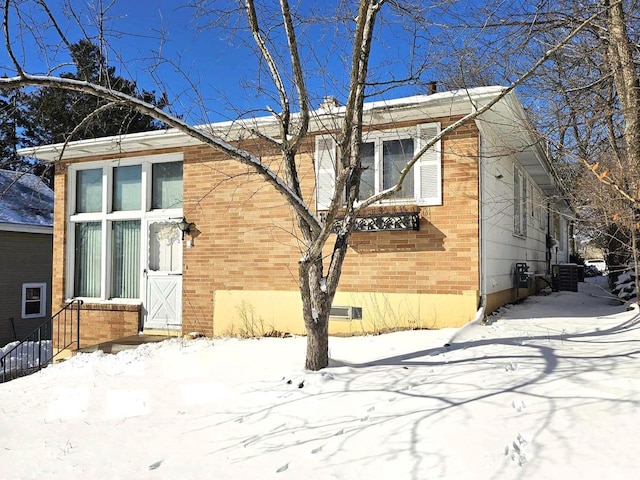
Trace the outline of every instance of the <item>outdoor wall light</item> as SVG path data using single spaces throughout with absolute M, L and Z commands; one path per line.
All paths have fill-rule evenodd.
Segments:
M 175 224 L 182 233 L 182 240 L 184 240 L 184 236 L 186 232 L 186 234 L 190 234 L 191 232 L 191 227 L 195 225 L 194 224 L 190 222 L 188 222 L 184 216 L 183 216 L 181 220 Z

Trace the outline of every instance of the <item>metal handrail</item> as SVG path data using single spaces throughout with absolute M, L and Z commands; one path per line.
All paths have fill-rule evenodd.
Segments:
M 80 314 L 83 301 L 78 298 L 69 302 L 48 320 L 43 323 L 3 355 L 0 359 L 0 383 L 36 372 L 50 364 L 57 355 L 75 343 L 78 350 L 80 346 Z M 54 345 L 53 330 L 54 324 L 56 328 L 56 347 L 57 351 L 54 355 L 53 349 Z

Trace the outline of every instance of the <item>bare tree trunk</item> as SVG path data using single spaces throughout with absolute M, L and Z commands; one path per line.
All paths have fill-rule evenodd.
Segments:
M 640 296 L 640 283 L 638 277 L 637 233 L 640 222 L 637 205 L 640 193 L 640 102 L 639 81 L 633 54 L 634 47 L 628 34 L 625 22 L 626 18 L 622 2 L 616 2 L 611 5 L 607 12 L 607 24 L 609 32 L 608 41 L 608 56 L 613 71 L 615 84 L 625 124 L 623 136 L 625 143 L 626 175 L 625 184 L 628 185 L 628 197 L 634 202 L 631 206 L 632 218 L 630 227 L 631 237 L 632 256 L 634 263 L 636 292 Z M 608 0 L 605 5 L 610 6 Z
M 307 344 L 305 368 L 309 370 L 316 371 L 326 367 L 329 363 L 328 344 L 328 311 L 324 319 L 318 319 L 317 323 L 311 325 L 307 324 Z
M 329 357 L 328 350 L 328 322 L 335 289 L 330 293 L 327 288 L 326 279 L 322 275 L 323 264 L 321 257 L 309 262 L 301 262 L 299 266 L 300 288 L 303 306 L 303 315 L 307 336 L 307 348 L 305 364 L 305 368 L 316 371 L 328 366 Z

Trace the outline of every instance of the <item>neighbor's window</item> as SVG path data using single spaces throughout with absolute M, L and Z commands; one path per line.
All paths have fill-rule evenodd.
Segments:
M 68 296 L 102 299 L 140 299 L 143 264 L 142 263 L 147 245 L 143 245 L 143 240 L 146 236 L 144 229 L 149 222 L 182 217 L 182 161 L 161 162 L 168 159 L 176 160 L 177 155 L 149 158 L 121 160 L 115 167 L 112 162 L 97 162 L 90 165 L 82 164 L 71 168 L 78 168 L 71 186 L 75 191 L 76 204 L 69 217 L 72 257 L 69 272 Z
M 46 303 L 46 283 L 26 283 L 22 285 L 22 319 L 45 317 Z
M 435 123 L 408 128 L 386 131 L 366 132 L 361 148 L 361 165 L 363 169 L 360 182 L 359 200 L 362 201 L 395 185 L 399 179 L 402 171 L 420 149 L 424 145 L 439 133 L 440 125 Z M 381 203 L 414 203 L 418 205 L 442 205 L 441 168 L 441 154 L 440 141 L 426 151 L 405 177 L 401 190 Z M 327 210 L 335 190 L 337 147 L 335 139 L 328 135 L 316 136 L 316 163 L 317 210 Z

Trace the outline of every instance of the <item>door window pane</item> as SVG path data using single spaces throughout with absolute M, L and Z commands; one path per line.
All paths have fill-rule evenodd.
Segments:
M 117 211 L 126 210 L 124 211 L 140 210 L 141 206 L 141 165 L 134 165 L 136 166 L 116 167 L 113 170 L 113 210 Z
M 404 139 L 400 140 L 383 141 L 383 189 L 387 189 L 393 187 L 399 179 L 401 171 L 405 168 L 406 164 L 413 158 L 414 150 L 413 139 Z M 413 169 L 411 169 L 405 179 L 402 185 L 402 189 L 394 195 L 394 198 L 414 198 L 414 190 Z
M 100 297 L 101 291 L 101 285 L 100 281 L 101 275 L 101 222 L 88 222 L 86 223 L 78 223 L 75 227 L 75 241 L 74 296 L 85 297 Z
M 99 212 L 102 210 L 102 169 L 91 169 L 87 170 L 81 170 L 76 173 L 76 213 Z
M 140 221 L 136 220 L 112 222 L 112 298 L 139 298 L 140 268 Z
M 182 162 L 169 162 L 167 163 L 161 163 L 153 164 L 152 169 L 152 209 L 182 208 L 183 198 L 183 166 Z
M 149 269 L 153 271 L 174 272 L 181 271 L 182 267 L 182 248 L 180 231 L 175 223 L 167 222 L 158 222 L 150 224 L 149 231 Z
M 360 182 L 359 200 L 363 200 L 371 196 L 375 193 L 375 171 L 374 167 L 375 153 L 375 143 L 370 142 L 362 144 L 361 149 L 361 165 L 363 169 Z

